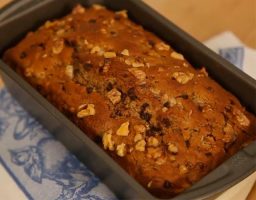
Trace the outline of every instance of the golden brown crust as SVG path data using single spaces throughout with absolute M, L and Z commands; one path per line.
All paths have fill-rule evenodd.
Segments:
M 59 20 L 48 22 L 36 31 L 30 33 L 15 47 L 5 52 L 4 60 L 17 70 L 21 74 L 51 102 L 65 114 L 95 141 L 99 143 L 113 158 L 147 189 L 158 197 L 168 197 L 173 196 L 190 186 L 255 137 L 256 122 L 254 116 L 246 111 L 235 97 L 225 90 L 209 77 L 204 68 L 196 70 L 178 53 L 153 34 L 145 30 L 128 19 L 125 12 L 116 13 L 100 7 L 88 8 L 77 6 L 71 14 Z

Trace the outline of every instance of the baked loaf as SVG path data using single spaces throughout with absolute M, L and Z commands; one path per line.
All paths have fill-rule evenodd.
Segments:
M 249 142 L 255 138 L 256 132 L 256 122 L 255 117 L 244 109 L 235 97 L 210 78 L 204 68 L 197 70 L 192 67 L 181 54 L 176 52 L 159 38 L 128 19 L 126 11 L 114 12 L 95 4 L 92 8 L 75 7 L 72 13 L 61 19 L 53 21 L 48 21 L 35 32 L 30 32 L 17 46 L 6 51 L 3 59 L 35 87 L 45 97 L 76 124 L 93 140 L 101 146 L 132 176 L 148 190 L 153 194 L 159 197 L 171 197 L 189 187 Z

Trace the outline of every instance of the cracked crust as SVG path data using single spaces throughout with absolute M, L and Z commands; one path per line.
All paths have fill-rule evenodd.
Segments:
M 242 147 L 255 138 L 256 130 L 256 125 L 255 117 L 244 109 L 236 98 L 211 79 L 204 68 L 197 70 L 192 67 L 181 54 L 176 52 L 159 38 L 128 19 L 125 11 L 115 13 L 100 6 L 94 6 L 88 9 L 78 5 L 71 14 L 61 19 L 46 23 L 35 32 L 30 32 L 17 46 L 6 51 L 3 59 L 27 80 L 53 104 L 103 148 L 132 176 L 148 190 L 158 197 L 171 197 L 183 191 L 201 178 Z

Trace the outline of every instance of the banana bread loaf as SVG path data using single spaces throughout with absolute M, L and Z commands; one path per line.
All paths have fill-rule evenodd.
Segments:
M 256 122 L 255 117 L 244 109 L 235 97 L 210 78 L 203 67 L 199 70 L 192 67 L 182 54 L 175 51 L 159 38 L 128 19 L 126 11 L 113 12 L 99 5 L 95 5 L 90 8 L 78 6 L 73 9 L 72 13 L 58 20 L 48 21 L 35 32 L 31 32 L 16 46 L 6 51 L 4 55 L 4 61 L 9 64 L 53 104 L 88 135 L 93 140 L 103 148 L 132 176 L 148 190 L 153 194 L 159 197 L 172 197 L 189 187 L 245 145 L 254 139 L 256 134 Z

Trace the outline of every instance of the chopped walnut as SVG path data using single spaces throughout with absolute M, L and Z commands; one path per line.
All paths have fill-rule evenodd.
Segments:
M 164 43 L 164 42 L 160 42 L 155 45 L 155 46 L 158 50 L 163 51 L 163 50 L 167 51 L 170 50 L 170 46 Z
M 95 113 L 95 108 L 94 104 L 86 104 L 85 108 L 86 106 L 86 108 L 81 110 L 77 113 L 77 117 L 79 118 L 83 118 L 89 116 L 95 115 L 96 111 Z
M 114 150 L 114 141 L 112 139 L 112 130 L 109 130 L 103 134 L 103 136 L 102 140 L 104 149 L 108 149 L 112 151 Z
M 184 67 L 188 67 L 189 66 L 185 61 L 183 64 Z
M 177 154 L 178 153 L 178 149 L 176 145 L 172 143 L 171 142 L 168 146 L 168 151 L 174 154 Z
M 116 134 L 119 136 L 128 136 L 129 132 L 129 122 L 125 122 L 124 124 L 123 122 L 117 131 Z
M 163 111 L 164 113 L 168 111 L 168 108 L 167 107 L 163 107 L 162 109 L 162 113 Z
M 135 143 L 143 139 L 143 138 L 142 134 L 136 134 L 134 138 L 134 141 Z
M 170 160 L 172 161 L 176 161 L 176 157 L 172 155 L 171 157 L 170 155 Z
M 160 144 L 159 143 L 158 139 L 152 136 L 151 135 L 148 139 L 147 144 L 149 146 L 156 147 Z
M 123 157 L 125 155 L 126 151 L 126 144 L 122 143 L 123 144 L 117 145 L 116 150 L 118 156 Z
M 116 89 L 115 88 L 111 90 L 107 93 L 107 96 L 113 104 L 116 104 L 120 102 L 121 100 L 121 92 L 120 92 Z
M 152 184 L 152 179 L 149 183 L 148 181 L 147 187 L 150 188 Z
M 78 7 L 77 5 L 73 11 L 73 14 L 78 14 L 76 13 L 81 14 L 85 12 L 85 8 L 80 5 L 78 5 Z
M 127 70 L 134 75 L 139 81 L 140 84 L 145 84 L 146 74 L 144 71 L 134 68 L 131 68 Z
M 159 159 L 158 157 L 155 163 L 158 165 L 162 165 L 166 162 L 166 158 L 164 158 L 160 157 Z
M 65 74 L 71 79 L 73 79 L 74 75 L 74 70 L 72 65 L 67 65 L 65 70 Z
M 205 68 L 204 67 L 199 71 L 207 77 L 208 75 L 208 74 Z
M 56 34 L 56 35 L 61 36 L 64 34 L 65 30 L 63 29 L 61 29 L 57 31 Z
M 128 18 L 127 11 L 128 10 L 123 10 L 115 12 L 115 14 L 121 16 L 125 18 Z
M 140 67 L 144 67 L 145 66 L 144 63 L 139 62 L 135 61 L 132 63 L 132 67 L 136 68 Z
M 96 54 L 95 53 L 99 55 L 103 55 L 104 54 L 104 50 L 100 47 L 99 46 L 95 46 L 91 49 L 90 53 L 92 54 Z
M 161 157 L 162 153 L 162 149 L 160 148 L 155 148 L 149 147 L 147 150 L 147 157 L 150 158 L 156 159 Z
M 135 150 L 139 151 L 143 151 L 141 152 L 145 151 L 145 147 L 146 143 L 145 140 L 141 140 L 137 142 L 135 146 Z
M 151 86 L 150 90 L 153 94 L 155 97 L 159 97 L 161 91 L 159 89 L 155 88 L 152 88 Z
M 246 126 L 247 128 L 250 124 L 250 121 L 246 116 L 244 113 L 237 109 L 234 109 L 233 112 L 234 116 L 235 114 L 236 119 L 239 123 L 241 126 Z
M 64 41 L 62 40 L 56 40 L 56 42 L 55 40 L 52 48 L 52 52 L 55 54 L 60 54 L 62 51 L 64 47 Z
M 139 134 L 144 134 L 146 130 L 146 127 L 143 125 L 135 125 L 134 128 L 135 132 Z
M 174 51 L 175 52 L 173 52 L 169 55 L 173 58 L 180 60 L 184 60 L 184 56 L 183 55 L 178 53 Z
M 50 21 L 46 21 L 45 25 L 44 25 L 46 29 L 47 27 L 47 29 L 52 27 L 55 26 L 55 23 Z
M 223 130 L 224 130 L 225 133 L 234 133 L 234 130 L 231 124 L 227 123 Z
M 25 71 L 25 76 L 27 77 L 31 77 L 32 76 L 32 72 L 33 74 L 34 72 L 33 68 L 26 68 Z
M 93 3 L 92 8 L 96 10 L 100 10 L 105 9 L 105 7 L 99 4 L 94 4 Z
M 179 169 L 180 174 L 184 174 L 188 173 L 188 170 L 186 166 L 185 165 L 181 165 L 180 164 Z
M 185 84 L 191 80 L 193 79 L 194 75 L 193 73 L 187 72 L 186 73 L 182 72 L 174 72 L 172 76 L 172 77 L 176 79 L 176 81 L 180 83 L 181 84 Z
M 129 50 L 127 49 L 125 49 L 120 53 L 125 56 L 129 56 Z
M 112 58 L 116 57 L 116 53 L 114 52 L 105 52 L 104 54 L 104 58 Z
M 126 64 L 131 66 L 134 61 L 135 63 L 135 59 L 130 57 L 130 58 L 125 59 L 125 62 Z

